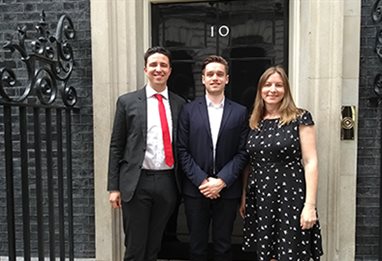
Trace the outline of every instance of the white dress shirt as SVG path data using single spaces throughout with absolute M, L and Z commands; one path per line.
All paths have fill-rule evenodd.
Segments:
M 165 161 L 164 148 L 160 118 L 158 106 L 158 99 L 154 95 L 158 93 L 151 86 L 147 85 L 146 87 L 147 109 L 147 142 L 144 160 L 143 163 L 143 169 L 156 170 L 161 170 L 170 169 L 174 168 L 166 165 Z M 166 88 L 164 91 L 160 92 L 163 98 L 163 101 L 166 112 L 166 116 L 169 128 L 171 142 L 172 140 L 172 119 L 170 106 L 169 101 L 168 89 Z
M 216 149 L 216 145 L 219 132 L 224 108 L 224 97 L 223 99 L 220 103 L 216 105 L 212 103 L 212 102 L 206 95 L 206 99 L 208 112 L 210 127 L 212 137 L 213 147 L 213 156 L 215 161 Z

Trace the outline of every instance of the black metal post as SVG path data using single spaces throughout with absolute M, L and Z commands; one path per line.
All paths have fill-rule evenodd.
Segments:
M 28 150 L 27 146 L 28 142 L 27 133 L 27 111 L 26 107 L 22 106 L 19 109 L 19 118 L 20 146 L 21 168 L 22 195 L 22 202 L 23 224 L 23 230 L 24 252 L 24 261 L 30 261 L 31 256 L 30 241 L 30 224 L 29 201 L 29 189 L 28 166 Z
M 37 232 L 38 242 L 38 261 L 44 261 L 44 229 L 43 206 L 43 187 L 41 159 L 41 144 L 40 121 L 40 109 L 36 107 L 33 109 L 34 129 L 34 138 L 35 160 L 36 190 L 37 224 L 37 228 L 38 234 Z
M 74 235 L 73 230 L 74 232 L 73 211 L 73 205 L 72 172 L 72 147 L 71 140 L 72 142 L 71 123 L 71 110 L 66 109 L 65 112 L 66 124 L 66 147 L 67 157 L 66 161 L 67 165 L 67 189 L 68 211 L 68 232 L 69 238 L 68 236 L 69 250 L 69 260 L 72 261 L 74 260 Z
M 61 108 L 56 110 L 57 136 L 57 160 L 58 182 L 58 196 L 59 230 L 59 239 L 60 245 L 59 243 L 60 255 L 60 261 L 65 261 L 65 224 L 64 201 L 64 181 L 63 174 L 64 176 L 63 169 L 63 145 L 62 138 L 63 140 L 62 125 L 62 112 Z
M 52 141 L 52 117 L 51 108 L 45 108 L 45 119 L 46 131 L 45 135 L 46 141 L 46 148 L 47 170 L 48 192 L 48 202 L 49 224 L 49 238 L 50 260 L 55 261 L 55 224 L 54 201 L 54 193 L 53 170 L 53 164 Z
M 3 105 L 4 113 L 4 136 L 5 140 L 4 144 L 5 148 L 5 165 L 7 200 L 7 212 L 8 234 L 8 252 L 9 261 L 16 261 L 16 248 L 15 225 L 14 202 L 14 193 L 13 170 L 13 159 L 12 130 L 12 123 L 11 106 Z
M 382 260 L 382 121 L 381 116 L 380 121 L 380 155 L 379 153 L 380 159 L 380 199 L 380 209 L 379 228 L 379 260 Z

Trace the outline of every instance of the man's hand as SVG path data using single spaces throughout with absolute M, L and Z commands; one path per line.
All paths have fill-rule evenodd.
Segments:
M 109 200 L 111 204 L 112 207 L 115 208 L 120 208 L 121 206 L 121 201 L 120 192 L 118 191 L 111 191 L 109 195 Z
M 220 197 L 220 192 L 226 185 L 223 180 L 219 178 L 215 178 L 209 177 L 208 179 L 204 180 L 200 186 L 199 187 L 200 192 L 206 197 L 211 199 L 215 199 L 219 197 Z

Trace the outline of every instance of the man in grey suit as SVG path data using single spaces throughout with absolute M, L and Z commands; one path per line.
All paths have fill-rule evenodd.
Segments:
M 172 213 L 176 204 L 179 182 L 177 178 L 177 169 L 175 148 L 177 120 L 178 114 L 184 102 L 182 98 L 167 90 L 167 81 L 171 73 L 171 56 L 168 50 L 161 47 L 148 48 L 144 56 L 145 65 L 144 70 L 148 80 L 147 85 L 142 89 L 123 95 L 118 98 L 110 146 L 108 181 L 109 200 L 113 208 L 122 208 L 125 237 L 125 251 L 124 260 L 145 261 L 157 260 L 157 255 L 160 250 L 162 236 L 168 220 Z

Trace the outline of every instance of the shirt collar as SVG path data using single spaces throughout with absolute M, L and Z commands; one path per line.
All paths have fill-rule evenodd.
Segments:
M 157 93 L 162 95 L 162 97 L 164 97 L 167 101 L 169 96 L 168 92 L 168 89 L 166 85 L 166 87 L 162 92 L 158 92 L 153 89 L 149 84 L 147 84 L 146 89 L 146 97 L 149 98 L 153 97 L 153 95 L 157 94 Z
M 206 98 L 207 107 L 220 108 L 224 108 L 225 97 L 223 97 L 222 101 L 217 105 L 214 104 L 207 96 L 206 94 L 205 98 Z

